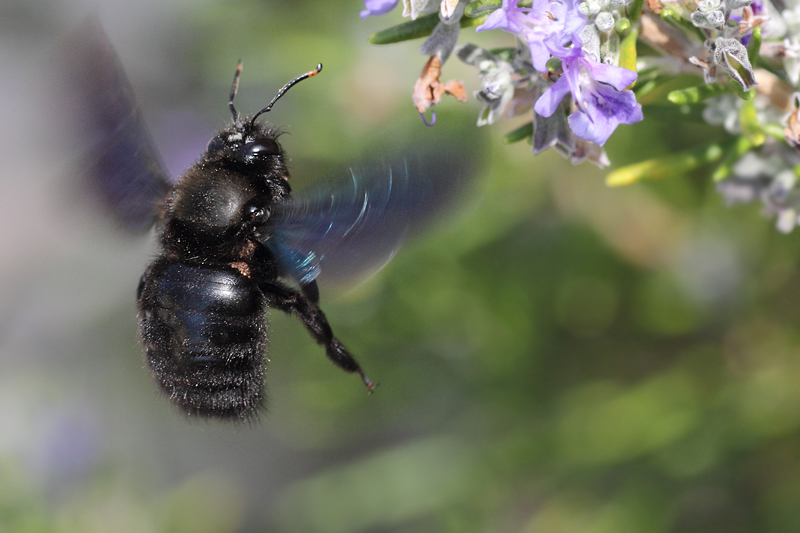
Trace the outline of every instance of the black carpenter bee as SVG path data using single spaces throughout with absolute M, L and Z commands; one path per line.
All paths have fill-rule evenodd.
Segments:
M 173 186 L 161 164 L 118 60 L 99 27 L 85 26 L 71 51 L 76 68 L 71 69 L 87 103 L 85 117 L 101 140 L 88 173 L 105 202 L 126 226 L 144 229 L 156 224 L 159 247 L 157 258 L 148 266 L 138 286 L 139 332 L 146 351 L 146 361 L 160 389 L 180 408 L 190 415 L 231 419 L 249 419 L 263 406 L 267 340 L 266 310 L 271 307 L 296 316 L 335 364 L 347 372 L 358 374 L 370 392 L 374 386 L 351 354 L 334 335 L 319 303 L 317 276 L 321 273 L 352 277 L 374 270 L 392 257 L 407 234 L 420 227 L 464 185 L 465 163 L 444 153 L 421 150 L 410 158 L 349 168 L 345 180 L 292 196 L 286 157 L 275 128 L 259 119 L 295 84 L 319 73 L 323 65 L 286 83 L 265 108 L 251 116 L 239 115 L 234 105 L 242 63 L 236 69 L 228 104 L 234 122 L 212 138 L 203 154 Z

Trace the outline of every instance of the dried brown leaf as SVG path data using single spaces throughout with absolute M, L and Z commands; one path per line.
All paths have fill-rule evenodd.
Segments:
M 467 98 L 467 94 L 462 82 L 457 80 L 451 80 L 443 84 L 439 80 L 441 73 L 441 62 L 437 56 L 433 54 L 430 58 L 423 69 L 421 74 L 415 85 L 412 96 L 416 109 L 422 114 L 431 107 L 439 103 L 445 94 L 450 94 L 460 101 L 466 102 Z

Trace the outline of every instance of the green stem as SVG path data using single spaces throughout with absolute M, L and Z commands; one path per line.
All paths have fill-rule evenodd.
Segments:
M 768 124 L 763 126 L 763 130 L 765 134 L 770 136 L 780 141 L 785 141 L 785 132 L 784 128 L 776 124 Z
M 743 100 L 747 101 L 752 100 L 755 96 L 755 88 L 752 88 L 747 91 L 744 91 L 740 84 L 732 79 L 731 78 L 729 84 L 732 90 L 737 96 Z
M 733 167 L 746 152 L 753 148 L 753 143 L 746 137 L 740 135 L 735 141 L 732 147 L 730 147 L 722 162 L 717 168 L 712 175 L 712 179 L 716 182 L 721 181 L 729 177 Z
M 742 103 L 739 110 L 739 120 L 743 133 L 754 146 L 761 146 L 766 140 L 766 134 L 763 127 L 759 121 L 754 100 L 750 100 Z
M 696 27 L 688 20 L 683 18 L 673 9 L 669 7 L 665 7 L 659 16 L 662 20 L 679 30 L 687 32 L 696 36 L 702 43 L 706 38 L 701 29 Z

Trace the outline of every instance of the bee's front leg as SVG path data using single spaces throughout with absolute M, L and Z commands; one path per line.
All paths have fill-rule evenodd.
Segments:
M 276 282 L 266 282 L 259 285 L 270 305 L 286 313 L 295 315 L 300 319 L 317 342 L 325 347 L 327 355 L 339 368 L 351 373 L 358 373 L 364 383 L 371 392 L 375 385 L 365 374 L 361 367 L 350 353 L 334 335 L 328 322 L 322 310 L 306 295 L 292 288 Z

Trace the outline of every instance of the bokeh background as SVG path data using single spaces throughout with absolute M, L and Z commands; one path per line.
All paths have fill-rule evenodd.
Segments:
M 383 47 L 367 45 L 368 34 L 401 21 L 398 13 L 361 22 L 359 0 L 120 1 L 0 0 L 0 532 L 474 532 L 800 532 L 800 278 L 797 271 L 800 234 L 780 235 L 756 207 L 725 208 L 703 172 L 614 190 L 603 186 L 603 172 L 588 164 L 576 167 L 550 153 L 534 158 L 525 142 L 508 147 L 499 141 L 512 124 L 486 131 L 473 187 L 448 219 L 408 245 L 377 275 L 349 291 L 322 289 L 324 308 L 336 332 L 381 387 L 368 397 L 357 378 L 337 370 L 296 320 L 273 312 L 268 380 L 269 410 L 251 426 L 187 420 L 157 393 L 143 363 L 136 335 L 135 286 L 153 251 L 151 239 L 128 239 L 86 205 L 70 186 L 78 158 L 74 135 L 60 127 L 62 99 L 52 90 L 60 40 L 91 14 L 98 16 L 116 47 L 171 171 L 178 175 L 228 119 L 227 93 L 237 59 L 245 59 L 238 108 L 260 109 L 284 81 L 323 62 L 323 74 L 298 86 L 271 111 L 270 121 L 283 126 L 295 184 L 320 178 L 375 145 L 374 138 L 409 138 L 422 127 L 409 96 L 424 61 L 413 42 Z M 615 166 L 670 152 L 720 134 L 708 126 L 650 121 L 620 128 L 606 147 Z M 480 107 L 473 100 L 440 104 L 438 128 L 470 132 Z M 478 87 L 476 72 L 451 58 L 443 79 L 463 78 L 470 93 Z M 503 46 L 502 39 L 465 33 L 461 42 Z

